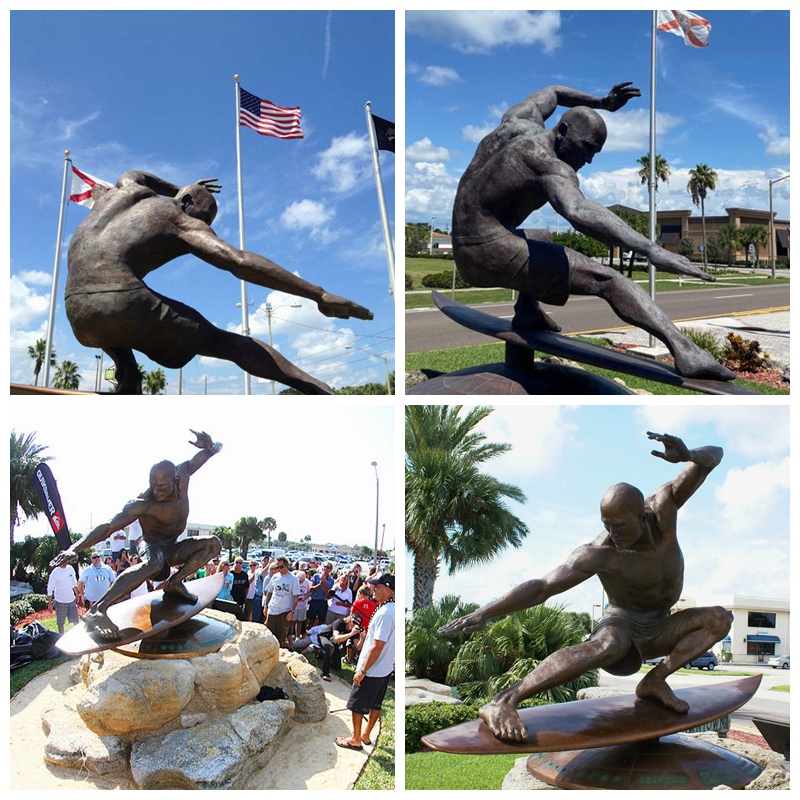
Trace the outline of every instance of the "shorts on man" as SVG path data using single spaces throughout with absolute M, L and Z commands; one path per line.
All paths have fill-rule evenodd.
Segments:
M 374 710 L 380 711 L 388 686 L 394 675 L 390 674 L 380 677 L 373 677 L 365 676 L 359 685 L 353 684 L 347 701 L 346 708 L 356 714 L 367 716 Z

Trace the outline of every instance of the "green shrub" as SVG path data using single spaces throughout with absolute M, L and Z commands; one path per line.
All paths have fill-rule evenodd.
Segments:
M 413 280 L 411 276 L 407 273 L 405 273 L 405 290 L 411 290 L 413 287 Z
M 437 273 L 430 273 L 424 276 L 421 282 L 423 286 L 429 288 L 448 289 L 452 288 L 453 282 L 453 274 L 451 269 Z M 458 289 L 469 288 L 470 284 L 464 281 L 459 273 L 456 270 L 456 281 L 455 285 Z
M 15 601 L 10 604 L 10 617 L 11 625 L 15 626 L 24 618 L 29 615 L 34 613 L 34 609 L 31 603 L 26 599 L 25 599 Z
M 720 363 L 724 363 L 725 359 L 725 348 L 715 334 L 709 331 L 693 328 L 687 328 L 682 331 L 688 339 L 711 355 L 714 359 Z
M 430 733 L 464 722 L 478 718 L 478 707 L 469 705 L 459 705 L 437 702 L 432 702 L 411 706 L 406 709 L 405 726 L 406 754 L 422 750 L 421 737 Z
M 35 611 L 41 611 L 47 609 L 48 605 L 47 595 L 43 594 L 32 594 L 24 598 L 28 601 Z
M 746 339 L 730 332 L 727 336 L 727 344 L 725 350 L 725 363 L 731 368 L 743 372 L 756 372 L 767 364 L 770 355 L 761 352 L 761 344 L 756 340 Z

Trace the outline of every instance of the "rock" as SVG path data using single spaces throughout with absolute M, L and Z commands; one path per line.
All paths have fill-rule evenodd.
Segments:
M 513 767 L 504 779 L 501 788 L 503 790 L 557 790 L 556 787 L 550 785 L 536 778 L 527 771 L 527 765 L 528 755 L 516 759 Z
M 289 700 L 260 703 L 252 703 L 223 718 L 216 719 L 187 730 L 177 730 L 160 737 L 156 737 L 134 744 L 131 758 L 131 773 L 139 789 L 237 789 L 242 787 L 251 774 L 267 764 L 280 737 L 284 735 L 292 717 L 294 706 Z
M 324 719 L 328 712 L 327 702 L 320 673 L 301 655 L 284 649 L 280 651 L 280 663 L 268 674 L 263 685 L 283 689 L 295 705 L 295 717 L 298 722 L 318 722 Z
M 42 722 L 48 737 L 45 747 L 44 760 L 57 766 L 74 769 L 86 769 L 99 775 L 127 773 L 128 764 L 128 746 L 115 736 L 99 737 L 87 728 L 73 705 L 56 700 L 46 706 L 42 711 Z
M 10 597 L 32 594 L 34 593 L 32 587 L 29 583 L 12 580 L 10 582 Z
M 188 659 L 133 659 L 109 649 L 105 654 L 102 665 L 89 660 L 83 683 L 67 690 L 86 726 L 101 737 L 110 735 L 121 736 L 135 735 L 143 731 L 155 731 L 177 717 L 193 698 L 195 691 L 195 669 Z
M 408 707 L 424 703 L 439 702 L 448 704 L 459 705 L 463 704 L 461 700 L 442 694 L 432 692 L 417 688 L 411 688 L 405 689 L 405 706 Z
M 452 696 L 452 689 L 450 686 L 432 681 L 428 679 L 422 679 L 412 676 L 408 676 L 405 681 L 405 687 L 419 689 L 429 692 L 448 696 Z

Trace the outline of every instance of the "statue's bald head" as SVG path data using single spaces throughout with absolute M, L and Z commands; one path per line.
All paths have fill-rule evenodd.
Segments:
M 601 512 L 606 511 L 611 511 L 627 513 L 632 513 L 639 515 L 645 511 L 644 497 L 642 493 L 638 488 L 626 483 L 618 483 L 608 489 L 601 500 Z
M 189 216 L 201 220 L 210 226 L 217 214 L 217 205 L 212 193 L 204 186 L 200 184 L 193 184 L 180 189 L 175 199 L 181 210 Z
M 580 106 L 568 110 L 563 114 L 555 128 L 556 137 L 554 144 L 555 151 L 560 160 L 577 170 L 586 164 L 591 163 L 594 156 L 599 153 L 605 143 L 607 136 L 607 130 L 605 122 L 601 116 L 591 108 Z
M 171 498 L 176 491 L 177 469 L 175 465 L 171 461 L 165 460 L 156 464 L 151 468 L 149 481 L 151 494 L 156 501 L 161 502 Z

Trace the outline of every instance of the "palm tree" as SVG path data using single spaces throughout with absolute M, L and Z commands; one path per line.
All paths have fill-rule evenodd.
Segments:
M 655 163 L 656 191 L 657 191 L 659 182 L 663 182 L 668 183 L 671 170 L 667 160 L 657 153 Z M 636 162 L 641 166 L 638 171 L 638 175 L 642 184 L 648 184 L 649 180 L 650 162 L 650 156 L 647 154 L 640 157 Z
M 228 556 L 232 561 L 232 550 L 236 543 L 233 531 L 229 526 L 217 526 L 212 530 L 212 534 L 221 540 L 222 545 L 222 549 L 228 551 Z
M 262 538 L 262 531 L 255 516 L 249 516 L 240 518 L 234 526 L 233 531 L 234 536 L 238 541 L 238 549 L 243 558 L 247 558 L 247 552 L 251 542 L 257 541 Z
M 28 354 L 34 361 L 34 386 L 38 386 L 38 378 L 45 361 L 46 351 L 46 339 L 38 339 L 34 345 L 28 347 Z M 50 367 L 56 367 L 56 356 L 55 349 L 51 347 L 50 360 Z
M 717 177 L 717 173 L 706 164 L 700 163 L 693 169 L 689 170 L 690 179 L 687 185 L 687 189 L 691 197 L 694 206 L 700 205 L 701 210 L 703 245 L 702 261 L 704 270 L 706 269 L 706 232 L 704 202 L 708 191 L 713 191 L 716 189 Z
M 459 597 L 452 595 L 447 595 L 433 605 L 419 610 L 406 625 L 405 651 L 407 668 L 416 678 L 426 678 L 442 684 L 446 681 L 448 668 L 462 644 L 469 638 L 469 634 L 459 633 L 452 636 L 443 636 L 438 633 L 440 627 L 456 618 L 470 613 L 479 607 L 475 603 L 462 603 Z
M 33 474 L 36 467 L 44 461 L 49 461 L 51 457 L 41 455 L 48 447 L 35 443 L 36 432 L 18 435 L 12 429 L 10 443 L 10 543 L 14 544 L 14 529 L 20 518 L 20 512 L 27 518 L 34 518 L 43 510 L 34 487 Z
M 267 534 L 268 542 L 268 547 L 271 547 L 271 534 L 277 528 L 277 524 L 274 518 L 270 517 L 265 517 L 258 523 L 258 527 Z
M 165 373 L 161 368 L 157 369 L 146 373 L 144 377 L 143 386 L 145 393 L 152 395 L 160 394 L 165 391 L 167 384 Z
M 285 531 L 280 531 L 277 538 L 280 544 L 285 544 L 288 540 L 288 536 Z
M 445 562 L 451 575 L 457 570 L 487 562 L 508 546 L 518 547 L 529 531 L 527 525 L 510 512 L 503 502 L 507 498 L 524 504 L 526 498 L 521 489 L 479 472 L 482 462 L 510 450 L 511 444 L 486 442 L 484 434 L 474 431 L 475 426 L 493 411 L 488 407 L 476 407 L 460 417 L 462 406 L 415 405 L 406 407 L 406 479 L 405 522 L 406 544 L 414 557 L 414 611 L 430 606 L 441 561 Z
M 719 245 L 727 255 L 728 266 L 732 265 L 735 253 L 741 246 L 741 230 L 731 223 L 728 223 L 720 227 L 716 237 Z
M 66 390 L 78 390 L 81 379 L 78 366 L 75 362 L 68 360 L 64 360 L 58 367 L 54 376 L 53 387 Z
M 760 225 L 748 225 L 740 230 L 740 238 L 741 246 L 748 251 L 750 243 L 754 245 L 756 254 L 756 264 L 758 260 L 759 247 L 763 247 L 767 245 L 768 241 L 767 229 Z
M 488 625 L 486 629 L 474 634 L 458 651 L 449 667 L 446 682 L 459 687 L 459 696 L 467 702 L 485 701 L 522 679 L 550 654 L 580 642 L 586 637 L 583 628 L 563 613 L 563 607 L 539 605 L 496 620 Z M 542 694 L 551 702 L 562 702 L 573 700 L 578 689 L 597 685 L 597 670 L 592 670 L 569 683 L 551 688 Z

